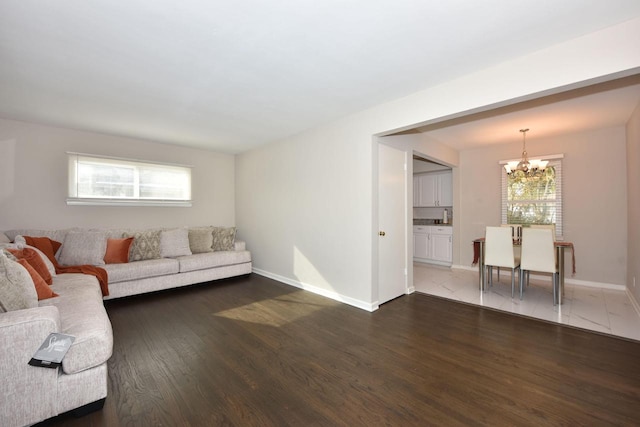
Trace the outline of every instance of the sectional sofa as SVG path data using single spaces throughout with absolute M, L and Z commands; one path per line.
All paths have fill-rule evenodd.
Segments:
M 107 362 L 112 353 L 114 335 L 102 300 L 124 297 L 251 273 L 251 254 L 246 250 L 244 242 L 235 240 L 235 229 L 219 227 L 194 227 L 173 229 L 133 230 L 68 229 L 64 230 L 10 230 L 0 234 L 0 247 L 19 249 L 28 248 L 39 254 L 51 276 L 51 285 L 46 289 L 55 293 L 54 297 L 38 300 L 33 283 L 26 287 L 23 305 L 16 307 L 14 302 L 2 304 L 7 292 L 0 292 L 0 370 L 0 426 L 19 426 L 32 424 L 71 410 L 79 414 L 101 408 L 107 395 Z M 59 368 L 50 369 L 28 365 L 30 358 L 51 332 L 60 332 L 75 336 L 75 340 Z M 0 286 L 28 280 L 28 274 L 0 248 Z M 99 279 L 93 275 L 80 273 L 61 273 L 68 265 L 97 265 L 107 271 L 108 279 L 108 295 L 101 289 Z M 26 236 L 46 237 L 61 244 L 52 261 L 45 253 L 28 245 Z

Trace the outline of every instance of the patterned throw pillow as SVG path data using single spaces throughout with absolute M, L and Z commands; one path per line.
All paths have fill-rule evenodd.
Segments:
M 161 230 L 147 230 L 143 231 L 131 233 L 124 233 L 124 237 L 133 237 L 134 239 L 129 252 L 129 262 L 136 261 L 155 259 L 161 258 Z
M 4 252 L 0 250 L 0 312 L 6 312 L 10 311 L 37 307 L 38 303 L 37 295 L 34 283 L 26 269 L 16 262 L 11 260 L 5 256 Z
M 236 233 L 236 227 L 213 227 L 213 240 L 212 249 L 215 251 L 229 251 L 234 250 L 234 246 Z
M 199 228 L 190 228 L 188 231 L 188 236 L 190 249 L 193 254 L 200 253 L 212 252 L 213 236 L 211 227 L 203 227 Z

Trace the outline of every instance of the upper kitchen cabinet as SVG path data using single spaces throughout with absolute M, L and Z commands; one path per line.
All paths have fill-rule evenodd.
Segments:
M 451 207 L 453 203 L 452 178 L 452 171 L 445 171 L 429 173 L 414 175 L 414 207 Z

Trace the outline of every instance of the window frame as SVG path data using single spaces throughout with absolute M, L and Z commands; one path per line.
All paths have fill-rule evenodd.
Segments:
M 555 185 L 556 187 L 556 197 L 555 201 L 556 215 L 556 221 L 555 225 L 556 233 L 556 240 L 562 240 L 563 238 L 563 179 L 562 160 L 564 157 L 563 153 L 544 156 L 536 156 L 536 159 L 545 160 L 549 161 L 548 166 L 555 167 L 556 179 Z M 508 177 L 503 166 L 514 160 L 500 160 L 501 172 L 501 224 L 507 224 L 508 199 L 507 182 Z
M 71 205 L 114 206 L 148 206 L 171 207 L 192 207 L 192 172 L 193 166 L 126 158 L 81 153 L 67 152 L 68 166 L 68 188 L 66 204 Z M 78 166 L 82 161 L 109 164 L 123 168 L 133 169 L 133 190 L 134 196 L 130 197 L 98 196 L 79 196 L 79 181 Z M 182 187 L 186 197 L 175 198 L 167 197 L 154 198 L 148 197 L 140 197 L 140 189 L 141 185 L 139 177 L 140 169 L 147 168 L 164 168 L 172 172 L 178 171 L 184 174 L 186 188 Z

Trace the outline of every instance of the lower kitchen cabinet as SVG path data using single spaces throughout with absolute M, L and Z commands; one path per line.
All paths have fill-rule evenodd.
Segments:
M 414 258 L 418 258 L 427 259 L 430 257 L 430 249 L 429 228 L 431 227 L 425 226 L 414 226 L 414 230 L 413 234 L 414 238 Z
M 431 251 L 430 258 L 435 261 L 450 263 L 452 263 L 452 227 L 431 227 L 430 242 L 431 240 Z
M 414 242 L 414 260 L 417 261 L 450 266 L 452 262 L 452 237 L 453 229 L 449 226 L 445 227 L 435 226 L 414 226 L 413 230 Z

